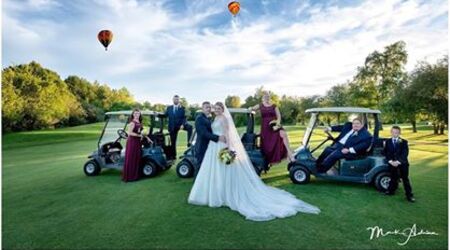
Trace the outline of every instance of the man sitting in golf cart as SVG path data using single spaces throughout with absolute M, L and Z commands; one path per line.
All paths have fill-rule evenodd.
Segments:
M 372 139 L 372 135 L 370 134 L 360 118 L 355 118 L 352 122 L 348 122 L 343 125 L 332 126 L 331 128 L 326 128 L 324 133 L 335 132 L 340 132 L 340 135 L 335 140 L 333 144 L 324 150 L 317 160 L 317 168 L 319 172 L 326 172 L 339 160 L 344 158 L 350 160 L 357 158 L 358 155 L 365 154 L 368 149 L 371 145 Z

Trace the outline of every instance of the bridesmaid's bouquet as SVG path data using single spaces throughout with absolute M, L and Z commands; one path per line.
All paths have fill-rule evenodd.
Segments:
M 278 131 L 283 128 L 281 124 L 279 124 L 277 120 L 273 120 L 270 122 L 269 123 L 270 128 L 274 131 Z
M 231 150 L 227 148 L 222 148 L 224 149 L 220 150 L 219 155 L 218 153 L 219 160 L 223 163 L 227 165 L 229 165 L 234 162 L 234 161 L 236 157 L 236 152 Z

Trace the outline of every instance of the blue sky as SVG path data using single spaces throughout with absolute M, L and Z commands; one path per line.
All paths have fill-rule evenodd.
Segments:
M 333 85 L 343 83 L 354 75 L 357 66 L 362 65 L 368 54 L 398 40 L 404 40 L 407 44 L 409 59 L 406 69 L 411 70 L 419 59 L 433 62 L 447 53 L 448 35 L 448 3 L 443 0 L 418 1 L 382 0 L 377 1 L 335 0 L 308 1 L 304 0 L 241 0 L 241 13 L 234 19 L 227 10 L 228 0 L 75 0 L 71 1 L 55 0 L 3 0 L 2 5 L 2 61 L 3 67 L 15 64 L 27 63 L 34 60 L 58 72 L 63 79 L 69 75 L 77 75 L 92 81 L 97 80 L 114 88 L 127 87 L 138 101 L 149 101 L 153 103 L 169 103 L 174 93 L 186 97 L 189 103 L 223 100 L 227 95 L 238 95 L 243 100 L 261 85 L 280 94 L 300 96 L 323 94 Z M 111 29 L 115 38 L 106 53 L 96 38 L 98 30 Z

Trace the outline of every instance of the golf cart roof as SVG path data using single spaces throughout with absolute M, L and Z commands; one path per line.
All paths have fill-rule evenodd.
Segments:
M 127 110 L 125 111 L 113 111 L 105 113 L 105 115 L 109 116 L 112 115 L 130 115 L 132 114 L 132 110 Z M 147 110 L 142 110 L 144 111 L 140 111 L 142 115 L 156 115 L 160 116 L 165 114 L 164 113 L 155 111 Z
M 309 109 L 304 112 L 309 113 L 315 113 L 324 112 L 351 113 L 364 113 L 377 114 L 381 114 L 381 112 L 379 110 L 375 110 L 367 108 L 353 107 L 328 107 L 324 108 L 315 108 Z
M 256 113 L 253 111 L 248 110 L 250 109 L 244 108 L 230 108 L 228 109 L 230 113 L 247 113 L 245 114 L 252 113 Z

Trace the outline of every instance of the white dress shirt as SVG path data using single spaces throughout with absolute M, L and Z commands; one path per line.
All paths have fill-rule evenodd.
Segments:
M 351 135 L 355 132 L 357 131 L 351 130 L 340 140 L 339 139 L 339 143 L 341 143 L 342 145 L 346 145 L 345 144 Z M 350 153 L 356 154 L 356 152 L 352 146 L 351 148 L 349 148 Z M 328 127 L 329 131 L 332 131 L 331 127 Z
M 396 137 L 392 138 L 392 141 L 394 145 L 395 147 L 398 140 L 398 138 L 394 138 Z
M 173 113 L 175 114 L 178 109 L 180 105 L 179 104 L 177 105 L 173 105 Z

